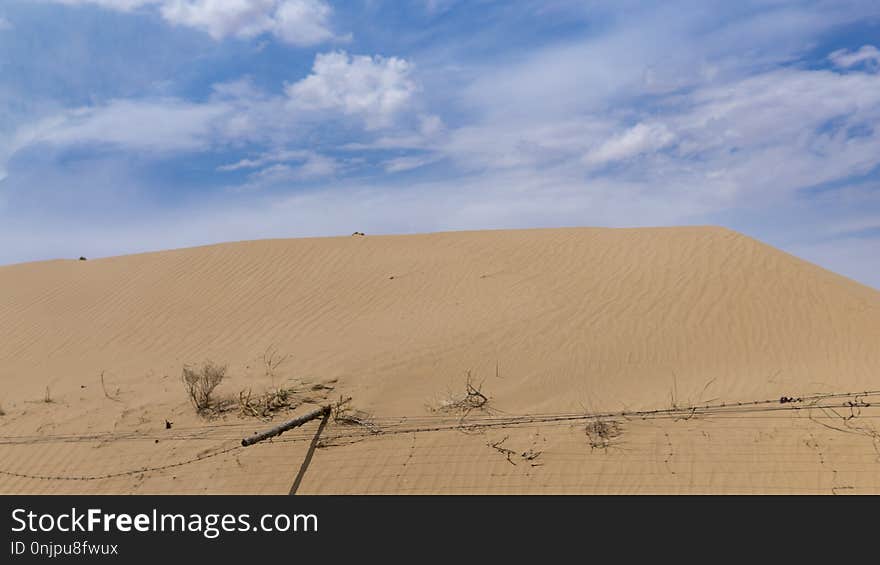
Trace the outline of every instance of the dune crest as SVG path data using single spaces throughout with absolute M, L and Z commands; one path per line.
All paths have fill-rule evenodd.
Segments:
M 733 231 L 711 227 L 625 229 L 573 228 L 252 241 L 100 259 L 51 261 L 0 267 L 0 427 L 7 445 L 0 457 L 0 469 L 27 475 L 112 471 L 189 457 L 262 427 L 235 415 L 206 423 L 187 403 L 179 378 L 182 365 L 209 359 L 228 365 L 229 377 L 217 390 L 227 396 L 286 383 L 327 386 L 334 396 L 346 395 L 381 423 L 438 419 L 437 400 L 464 387 L 467 370 L 489 398 L 494 415 L 613 413 L 880 389 L 880 293 Z M 317 453 L 302 490 L 310 492 L 826 492 L 876 492 L 880 483 L 877 441 L 868 434 L 837 433 L 813 420 L 831 415 L 820 409 L 774 414 L 635 420 L 613 417 L 621 449 L 596 449 L 583 422 L 521 425 L 469 435 L 458 430 L 391 434 L 328 446 Z M 180 468 L 80 482 L 43 480 L 0 474 L 0 491 L 10 492 L 285 492 L 307 446 L 308 429 L 286 441 L 221 455 Z M 259 359 L 269 347 L 291 357 L 269 376 Z

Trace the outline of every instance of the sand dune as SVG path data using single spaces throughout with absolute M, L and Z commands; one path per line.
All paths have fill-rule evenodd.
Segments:
M 372 417 L 379 433 L 331 425 L 302 485 L 301 492 L 586 492 L 880 492 L 880 441 L 875 433 L 880 395 L 803 401 L 793 410 L 687 413 L 691 407 L 880 390 L 880 293 L 735 232 L 713 227 L 642 229 L 554 229 L 253 241 L 84 261 L 60 260 L 0 267 L 0 460 L 0 492 L 287 492 L 315 428 L 308 425 L 273 442 L 236 450 L 238 439 L 267 424 L 230 413 L 210 421 L 195 415 L 180 382 L 181 365 L 211 359 L 229 365 L 229 376 L 216 391 L 223 398 L 272 386 L 325 387 L 326 402 L 343 395 Z M 460 415 L 436 412 L 442 400 L 463 390 L 468 369 L 489 398 L 491 411 L 469 413 L 470 423 L 533 415 L 607 414 L 617 432 L 607 446 L 593 444 L 584 430 L 591 420 L 552 419 L 479 429 L 455 428 Z M 270 379 L 259 360 L 269 346 L 292 357 Z M 656 418 L 631 414 L 674 407 L 684 410 Z M 136 470 L 202 458 L 193 463 L 146 472 Z

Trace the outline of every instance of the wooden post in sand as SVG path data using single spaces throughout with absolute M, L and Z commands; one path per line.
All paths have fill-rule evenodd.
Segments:
M 269 438 L 277 436 L 288 430 L 302 425 L 310 421 L 330 414 L 331 407 L 328 405 L 299 417 L 286 422 L 263 432 L 258 433 L 250 437 L 242 439 L 241 444 L 244 448 Z

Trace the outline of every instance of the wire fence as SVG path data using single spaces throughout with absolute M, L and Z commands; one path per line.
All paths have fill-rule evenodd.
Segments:
M 330 425 L 322 436 L 310 470 L 299 492 L 407 493 L 436 492 L 824 492 L 836 494 L 880 491 L 880 434 L 875 423 L 880 415 L 880 391 L 875 390 L 646 410 L 515 415 L 489 410 L 461 415 L 437 414 L 402 417 L 373 417 L 367 425 Z M 86 434 L 0 435 L 0 492 L 287 492 L 315 434 L 315 426 L 300 427 L 265 443 L 243 449 L 239 442 L 257 427 L 254 421 L 214 422 L 159 432 L 110 432 Z M 597 422 L 614 422 L 606 438 L 590 437 L 589 429 Z

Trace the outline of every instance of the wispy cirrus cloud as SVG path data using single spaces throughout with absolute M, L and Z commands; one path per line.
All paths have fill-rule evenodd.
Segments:
M 78 108 L 61 115 L 48 118 L 19 130 L 14 138 L 16 148 L 43 143 L 64 146 L 88 145 L 109 146 L 118 146 L 134 150 L 162 152 L 188 151 L 206 148 L 214 141 L 216 121 L 231 110 L 228 106 L 221 104 L 204 104 L 192 103 L 177 99 L 162 99 L 158 100 L 114 100 L 102 106 Z
M 417 169 L 436 162 L 443 157 L 435 154 L 429 154 L 427 155 L 418 155 L 394 158 L 384 161 L 382 165 L 387 173 L 394 173 L 407 171 Z
M 664 123 L 639 123 L 620 134 L 606 140 L 600 145 L 587 153 L 584 157 L 584 162 L 590 165 L 600 165 L 634 157 L 648 153 L 653 153 L 670 145 L 675 140 L 675 136 Z
M 243 159 L 237 162 L 222 165 L 216 170 L 224 172 L 244 171 L 248 173 L 247 182 L 235 189 L 237 190 L 254 190 L 266 187 L 275 186 L 282 183 L 312 181 L 334 176 L 346 166 L 336 158 L 310 150 L 281 150 L 270 151 L 256 157 Z
M 139 8 L 156 7 L 163 18 L 170 24 L 189 27 L 206 32 L 215 39 L 230 37 L 250 38 L 265 34 L 270 34 L 289 44 L 303 46 L 314 45 L 333 40 L 348 40 L 349 36 L 337 36 L 331 29 L 332 7 L 323 0 L 49 0 L 57 3 L 71 5 L 93 5 L 129 13 Z
M 876 71 L 880 66 L 880 51 L 874 45 L 865 45 L 857 50 L 853 51 L 846 49 L 836 50 L 829 55 L 829 59 L 838 67 L 847 68 L 863 64 Z
M 105 8 L 122 11 L 131 11 L 141 7 L 161 2 L 163 0 L 48 0 L 55 3 L 75 6 L 76 5 L 93 5 Z

